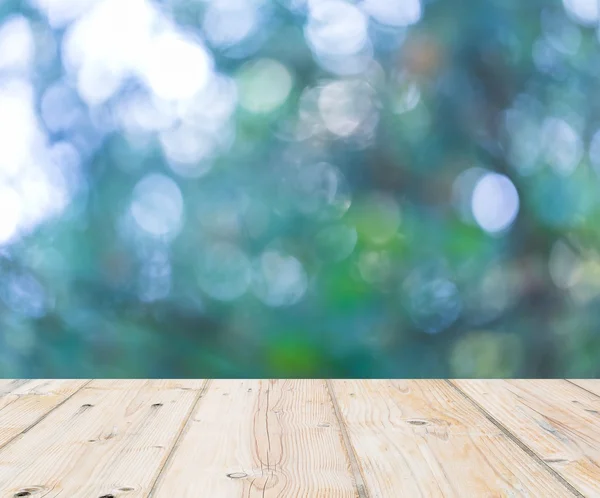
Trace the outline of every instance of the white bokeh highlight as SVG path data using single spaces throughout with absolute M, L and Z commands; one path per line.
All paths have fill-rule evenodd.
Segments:
M 15 190 L 9 186 L 0 184 L 0 246 L 9 242 L 18 234 L 18 230 L 22 219 L 23 205 L 23 200 Z
M 212 69 L 212 61 L 207 52 L 201 45 L 172 32 L 166 32 L 155 37 L 149 46 L 140 65 L 140 70 L 142 77 L 156 96 L 166 100 L 182 100 L 191 98 L 206 86 Z
M 368 39 L 367 18 L 361 10 L 350 3 L 339 0 L 324 0 L 309 2 L 309 16 L 304 35 L 314 51 L 321 54 L 338 55 L 350 55 L 358 53 L 367 43 Z
M 298 302 L 305 294 L 308 284 L 308 277 L 300 261 L 294 257 L 275 251 L 270 250 L 264 252 L 254 265 L 253 286 L 253 292 L 262 302 L 271 307 L 277 307 L 290 306 Z
M 420 0 L 365 0 L 362 5 L 363 10 L 379 23 L 389 26 L 398 27 L 405 27 L 416 23 L 421 19 L 422 13 L 422 9 Z
M 519 211 L 519 197 L 515 187 L 509 178 L 503 175 L 494 173 L 487 173 L 480 178 L 473 191 L 471 202 L 471 207 L 474 219 L 481 228 L 490 233 L 496 233 L 501 232 L 509 228 L 514 221 Z
M 277 61 L 270 59 L 259 59 L 245 64 L 240 71 L 238 81 L 240 104 L 243 108 L 252 113 L 261 114 L 272 112 L 285 102 L 292 88 L 293 78 L 287 67 Z
M 175 182 L 168 177 L 161 174 L 151 173 L 138 182 L 133 191 L 131 204 L 129 209 L 132 216 L 138 226 L 151 236 L 171 238 L 178 234 L 182 224 L 184 206 L 181 191 Z
M 568 14 L 579 23 L 583 25 L 593 25 L 598 22 L 600 14 L 600 6 L 597 0 L 563 0 L 563 4 Z
M 14 72 L 23 72 L 29 69 L 35 55 L 35 45 L 33 33 L 29 22 L 24 16 L 12 16 L 5 20 L 0 27 L 0 70 L 10 70 Z

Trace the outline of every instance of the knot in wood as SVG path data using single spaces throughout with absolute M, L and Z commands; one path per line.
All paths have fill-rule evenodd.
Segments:
M 410 419 L 412 420 L 407 420 L 407 423 L 413 425 L 421 426 L 429 424 L 430 423 L 426 420 L 418 419 Z
M 228 475 L 226 476 L 232 479 L 238 479 L 247 477 L 248 474 L 247 474 L 243 472 L 236 472 L 232 473 L 226 474 Z

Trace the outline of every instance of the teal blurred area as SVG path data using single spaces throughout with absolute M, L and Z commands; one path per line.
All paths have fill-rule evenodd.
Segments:
M 600 9 L 597 0 L 361 0 L 0 0 L 0 376 L 13 377 L 600 377 Z

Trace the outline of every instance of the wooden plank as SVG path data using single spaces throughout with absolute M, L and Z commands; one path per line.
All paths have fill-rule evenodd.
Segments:
M 591 394 L 564 380 L 501 380 L 493 381 L 471 380 L 452 381 L 464 392 L 509 430 L 582 493 L 591 496 L 600 496 L 600 398 Z
M 0 410 L 17 400 L 19 397 L 18 393 L 13 391 L 23 389 L 23 386 L 30 383 L 35 381 L 30 380 L 26 379 L 0 379 Z
M 15 393 L 13 393 L 14 390 L 21 387 L 25 384 L 31 381 L 27 380 L 7 379 L 0 379 L 0 410 L 17 400 L 20 397 Z
M 0 400 L 0 448 L 24 431 L 28 430 L 55 408 L 79 390 L 88 381 L 76 380 L 15 380 L 1 385 L 2 393 Z
M 0 379 L 0 397 L 8 394 L 12 391 L 15 386 L 18 386 L 28 382 L 30 381 L 28 380 L 12 379 Z
M 596 379 L 569 379 L 569 383 L 570 382 L 594 394 L 595 395 L 600 397 L 600 380 Z
M 451 385 L 444 381 L 433 380 L 407 381 L 382 381 L 338 380 L 332 382 L 344 421 L 371 497 L 385 498 L 394 496 L 421 497 L 530 496 L 558 497 L 573 496 L 573 492 L 541 463 L 521 449 L 510 436 L 495 425 Z
M 161 476 L 154 497 L 162 498 L 181 497 L 280 497 L 320 497 L 335 498 L 356 497 L 356 492 L 347 457 L 342 444 L 331 401 L 324 380 L 218 380 L 212 382 L 205 396 L 200 402 L 172 459 Z
M 200 393 L 202 381 L 127 381 L 99 380 L 89 384 L 51 413 L 23 436 L 15 440 L 0 451 L 0 489 L 3 497 L 27 493 L 20 496 L 69 497 L 85 497 L 118 496 L 137 497 L 146 496 L 172 448 Z

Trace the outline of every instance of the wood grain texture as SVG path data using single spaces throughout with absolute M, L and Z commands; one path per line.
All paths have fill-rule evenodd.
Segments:
M 99 380 L 88 384 L 37 424 L 22 437 L 15 439 L 0 451 L 0 488 L 5 496 L 83 497 L 90 498 L 113 496 L 146 497 L 155 480 L 198 396 L 203 381 L 109 381 Z
M 11 379 L 0 379 L 0 397 L 8 394 L 12 391 L 15 386 L 22 385 L 30 381 L 29 380 Z
M 591 394 L 564 380 L 498 380 L 494 381 L 474 380 L 457 380 L 453 382 L 487 412 L 509 430 L 559 474 L 565 478 L 583 494 L 587 496 L 600 496 L 600 398 Z
M 324 381 L 314 380 L 214 380 L 194 413 L 173 457 L 163 474 L 153 495 L 160 498 L 181 497 L 314 497 L 341 498 L 358 496 L 356 490 L 328 391 Z
M 599 397 L 600 397 L 600 380 L 592 379 L 569 379 L 569 383 L 570 382 L 590 392 Z
M 336 380 L 333 385 L 345 423 L 371 497 L 488 497 L 530 496 L 557 497 L 574 496 L 572 492 L 543 465 L 524 451 L 505 433 L 484 416 L 479 410 L 447 382 L 430 380 L 410 381 Z
M 89 381 L 75 380 L 14 380 L 3 382 L 0 386 L 0 448 L 31 427 L 84 386 Z
M 520 380 L 497 381 L 259 380 L 0 380 L 0 497 L 64 497 L 87 498 L 172 497 L 298 497 L 366 498 L 427 497 L 600 497 L 600 394 L 600 381 Z

